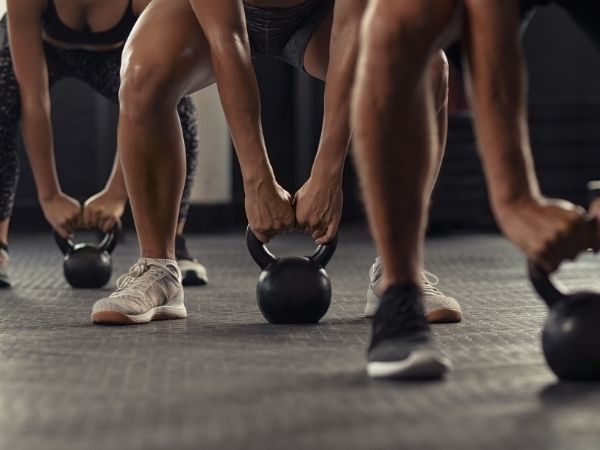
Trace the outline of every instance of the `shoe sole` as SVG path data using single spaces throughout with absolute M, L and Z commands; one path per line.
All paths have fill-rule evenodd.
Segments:
M 152 321 L 165 320 L 172 320 L 183 319 L 187 317 L 187 311 L 183 302 L 183 289 L 172 302 L 181 304 L 175 305 L 167 305 L 156 307 L 142 314 L 136 315 L 129 315 L 114 311 L 101 311 L 92 314 L 91 319 L 93 324 L 104 325 L 133 325 L 146 324 Z
M 146 324 L 152 321 L 165 320 L 172 320 L 183 319 L 187 317 L 187 312 L 185 308 L 164 306 L 155 308 L 141 315 L 127 315 L 122 313 L 111 311 L 104 311 L 96 313 L 92 315 L 92 323 L 99 325 L 135 325 Z
M 416 350 L 409 357 L 401 361 L 379 362 L 369 362 L 367 366 L 367 370 L 369 377 L 376 379 L 420 380 L 435 379 L 442 378 L 451 368 L 451 362 L 446 358 L 430 350 Z
M 463 316 L 461 311 L 450 309 L 438 309 L 427 314 L 426 317 L 429 323 L 457 323 L 462 321 Z M 365 317 L 370 318 L 374 317 L 381 301 L 373 291 L 370 285 L 366 293 L 367 303 L 364 312 Z

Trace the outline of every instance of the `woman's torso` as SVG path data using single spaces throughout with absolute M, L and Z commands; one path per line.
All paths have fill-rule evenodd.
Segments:
M 71 49 L 75 48 L 96 51 L 109 50 L 123 46 L 137 18 L 137 14 L 135 10 L 134 0 L 47 0 L 47 6 L 42 16 L 43 40 L 57 47 Z

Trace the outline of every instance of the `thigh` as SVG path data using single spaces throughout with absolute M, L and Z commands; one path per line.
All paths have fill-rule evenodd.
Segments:
M 209 44 L 199 24 L 188 0 L 153 0 L 140 17 L 129 38 L 123 52 L 121 78 L 126 74 L 136 77 L 153 76 L 145 71 L 154 71 L 160 76 L 168 78 L 169 86 L 165 94 L 180 97 L 196 91 L 214 83 L 214 77 Z
M 599 52 L 600 50 L 600 2 L 597 0 L 573 0 L 569 1 L 559 2 L 570 15 L 577 24 L 588 37 Z

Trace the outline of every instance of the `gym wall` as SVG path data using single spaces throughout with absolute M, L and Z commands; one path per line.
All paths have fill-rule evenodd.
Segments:
M 6 9 L 6 0 L 0 0 L 0 15 L 3 15 L 5 13 Z

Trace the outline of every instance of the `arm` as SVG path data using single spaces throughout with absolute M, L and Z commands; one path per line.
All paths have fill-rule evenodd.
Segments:
M 465 0 L 468 16 L 468 46 L 472 85 L 473 102 L 478 140 L 490 192 L 492 207 L 503 231 L 530 259 L 539 263 L 549 272 L 555 270 L 564 259 L 573 259 L 585 248 L 598 245 L 594 241 L 595 226 L 587 222 L 582 209 L 563 201 L 550 201 L 541 195 L 536 176 L 529 141 L 529 133 L 527 121 L 526 73 L 519 37 L 519 1 Z
M 54 157 L 53 139 L 50 115 L 50 102 L 47 69 L 42 39 L 41 18 L 45 3 L 41 0 L 9 0 L 7 4 L 9 33 L 11 53 L 21 98 L 21 127 L 28 155 L 36 184 L 39 199 L 47 219 L 58 232 L 65 236 L 71 233 L 78 224 L 80 207 L 78 202 L 65 195 L 61 191 L 57 175 Z
M 246 196 L 246 211 L 251 228 L 263 242 L 268 241 L 270 237 L 293 227 L 294 219 L 290 195 L 277 184 L 268 158 L 262 131 L 259 90 L 252 62 L 245 22 L 242 0 L 189 0 L 210 45 L 213 67 L 223 108 L 228 121 L 237 155 L 241 168 Z
M 366 2 L 362 0 L 354 0 L 343 2 L 336 2 L 329 46 L 329 60 L 326 78 L 324 106 L 325 110 L 321 138 L 309 180 L 298 192 L 295 197 L 297 225 L 315 239 L 317 244 L 323 244 L 331 241 L 336 236 L 341 216 L 343 200 L 342 189 L 342 177 L 351 137 L 350 114 L 351 94 L 354 82 L 355 69 L 358 53 L 360 26 Z
M 103 190 L 90 197 L 84 202 L 81 223 L 84 228 L 98 228 L 104 231 L 108 231 L 112 229 L 123 215 L 128 198 L 122 169 L 118 153 L 116 152 L 112 171 Z M 133 0 L 132 5 L 134 13 L 138 16 L 142 14 L 146 7 L 150 4 L 151 0 Z

